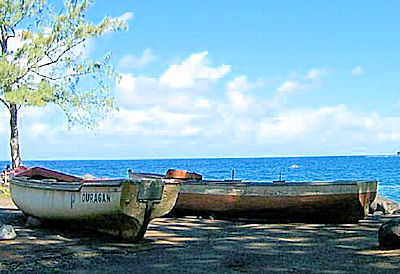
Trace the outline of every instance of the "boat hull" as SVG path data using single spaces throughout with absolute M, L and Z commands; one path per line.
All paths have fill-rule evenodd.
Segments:
M 105 184 L 102 186 L 91 186 L 79 185 L 69 188 L 41 187 L 41 183 L 31 183 L 31 184 L 14 179 L 11 184 L 10 188 L 13 201 L 24 213 L 40 218 L 49 219 L 54 219 L 75 220 L 89 218 L 94 218 L 100 215 L 112 215 L 121 212 L 120 200 L 121 200 L 122 181 L 111 184 Z
M 50 220 L 72 221 L 82 223 L 87 227 L 135 242 L 143 238 L 149 222 L 154 218 L 167 214 L 175 204 L 181 184 L 179 180 L 154 178 L 137 180 L 105 180 L 75 181 L 71 182 L 57 181 L 57 174 L 54 179 L 49 178 L 38 180 L 23 176 L 16 176 L 11 178 L 10 183 L 11 196 L 14 202 L 24 213 L 41 219 Z M 44 174 L 43 170 L 37 170 L 36 173 Z M 59 175 L 59 179 L 66 179 Z
M 299 183 L 234 183 L 203 181 L 188 181 L 183 183 L 177 202 L 172 212 L 173 215 L 178 216 L 192 215 L 197 216 L 211 216 L 215 218 L 254 218 L 268 220 L 313 222 L 325 222 L 336 223 L 355 222 L 365 217 L 369 207 L 376 195 L 377 181 L 351 182 Z

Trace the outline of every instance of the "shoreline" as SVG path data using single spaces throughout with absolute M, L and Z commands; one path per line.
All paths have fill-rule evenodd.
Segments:
M 159 273 L 168 271 L 173 272 L 222 272 L 226 273 L 266 271 L 273 272 L 331 272 L 335 273 L 350 272 L 398 272 L 400 268 L 400 250 L 381 250 L 377 241 L 378 231 L 381 224 L 400 215 L 370 215 L 356 224 L 312 224 L 298 223 L 276 224 L 257 222 L 227 221 L 191 218 L 159 218 L 152 221 L 142 242 L 134 244 L 119 241 L 91 231 L 68 230 L 55 227 L 25 228 L 22 224 L 23 215 L 12 203 L 9 199 L 0 198 L 0 222 L 13 225 L 18 235 L 15 240 L 0 241 L 0 271 L 9 272 L 23 272 L 27 271 L 40 272 L 59 271 L 100 272 L 126 272 L 126 268 L 138 272 Z

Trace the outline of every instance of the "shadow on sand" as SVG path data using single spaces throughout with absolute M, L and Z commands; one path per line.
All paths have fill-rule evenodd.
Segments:
M 322 272 L 326 273 L 359 272 L 390 272 L 397 273 L 400 269 L 400 250 L 379 250 L 377 232 L 381 223 L 395 217 L 370 216 L 356 224 L 315 224 L 293 223 L 278 224 L 237 221 L 228 221 L 190 218 L 160 218 L 152 221 L 143 241 L 136 244 L 121 242 L 104 235 L 83 229 L 71 229 L 63 227 L 43 227 L 32 229 L 23 227 L 23 214 L 10 205 L 0 207 L 0 222 L 13 224 L 19 236 L 14 241 L 0 241 L 0 271 L 7 272 L 21 271 L 48 272 L 58 271 L 103 272 L 144 272 L 148 273 L 175 272 L 222 272 L 226 273 L 243 272 Z

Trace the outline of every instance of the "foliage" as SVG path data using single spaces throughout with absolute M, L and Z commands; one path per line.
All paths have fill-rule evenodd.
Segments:
M 11 191 L 7 188 L 9 187 L 1 186 L 0 187 L 0 197 L 3 198 L 7 198 L 11 197 L 10 192 Z
M 102 61 L 93 61 L 85 55 L 83 49 L 88 41 L 110 31 L 125 29 L 126 27 L 122 20 L 106 17 L 97 25 L 87 21 L 85 15 L 91 2 L 87 0 L 72 0 L 64 2 L 65 7 L 59 12 L 55 12 L 53 7 L 44 0 L 0 0 L 0 43 L 1 47 L 0 68 L 0 99 L 9 109 L 11 104 L 15 104 L 19 106 L 36 106 L 41 107 L 51 103 L 58 105 L 66 115 L 71 125 L 77 122 L 89 126 L 94 125 L 98 118 L 101 118 L 114 108 L 113 99 L 109 93 L 109 89 L 104 81 L 106 77 L 117 77 L 116 73 L 109 63 L 110 57 L 109 53 Z

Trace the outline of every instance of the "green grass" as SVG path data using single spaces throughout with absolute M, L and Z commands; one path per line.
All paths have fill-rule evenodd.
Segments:
M 5 198 L 10 198 L 10 192 L 9 188 L 4 186 L 0 186 L 0 197 Z

